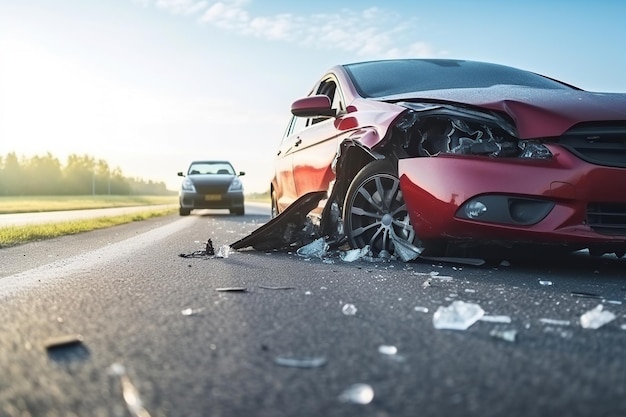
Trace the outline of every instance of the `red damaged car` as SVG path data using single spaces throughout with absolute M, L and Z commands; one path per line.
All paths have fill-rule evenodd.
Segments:
M 313 212 L 319 216 L 322 235 L 348 242 L 353 249 L 369 246 L 374 254 L 412 259 L 425 250 L 433 254 L 451 254 L 451 248 L 535 246 L 539 244 L 570 251 L 588 248 L 592 254 L 615 253 L 619 258 L 626 252 L 626 94 L 597 93 L 585 91 L 551 78 L 515 68 L 488 63 L 443 59 L 406 59 L 355 63 L 333 67 L 316 84 L 308 96 L 292 103 L 292 117 L 280 146 L 271 187 L 273 217 L 277 216 L 306 195 L 324 195 L 313 201 Z

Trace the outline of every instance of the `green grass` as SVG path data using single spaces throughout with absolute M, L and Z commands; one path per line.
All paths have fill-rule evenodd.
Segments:
M 146 220 L 151 218 L 169 215 L 177 212 L 177 208 L 161 210 L 148 210 L 132 214 L 116 216 L 63 222 L 49 224 L 16 226 L 0 227 L 0 248 L 3 248 L 40 240 L 48 239 L 65 235 L 70 235 L 138 221 Z
M 123 207 L 145 205 L 168 204 L 178 204 L 178 195 L 171 196 L 50 196 L 16 197 L 0 197 L 0 214 L 37 212 L 102 208 Z

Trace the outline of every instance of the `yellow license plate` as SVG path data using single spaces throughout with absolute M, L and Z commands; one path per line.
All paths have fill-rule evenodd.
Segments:
M 221 195 L 217 194 L 208 194 L 210 195 L 205 195 L 205 200 L 208 201 L 217 201 L 221 200 Z

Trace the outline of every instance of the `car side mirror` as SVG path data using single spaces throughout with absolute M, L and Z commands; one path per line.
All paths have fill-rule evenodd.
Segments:
M 245 172 L 244 171 L 240 171 L 239 174 L 239 176 L 244 176 L 245 174 Z
M 334 109 L 332 109 L 330 99 L 327 95 L 314 95 L 297 100 L 291 104 L 291 112 L 294 116 L 301 117 L 321 117 L 319 116 L 335 117 L 336 113 Z
M 184 177 L 184 176 L 183 172 L 179 172 L 178 171 L 177 176 Z

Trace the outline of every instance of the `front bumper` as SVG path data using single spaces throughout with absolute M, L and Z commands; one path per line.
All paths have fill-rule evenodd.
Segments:
M 582 248 L 597 245 L 613 245 L 620 248 L 626 247 L 626 169 L 594 165 L 581 160 L 559 145 L 548 145 L 554 156 L 551 160 L 528 160 L 447 155 L 425 158 L 401 159 L 398 164 L 401 187 L 413 226 L 420 239 L 427 240 L 440 239 L 466 241 L 532 243 L 556 244 Z M 499 201 L 500 210 L 513 210 L 509 201 L 536 201 L 537 205 L 529 204 L 524 210 L 540 209 L 546 211 L 540 215 L 529 214 L 521 217 L 523 221 L 516 221 L 516 213 L 505 213 L 485 221 L 480 218 L 468 218 L 464 213 L 464 204 L 487 196 L 486 201 Z M 610 221 L 617 221 L 618 228 L 598 227 L 598 218 L 592 212 L 598 205 L 617 209 Z
M 235 209 L 244 207 L 244 196 L 242 191 L 222 193 L 223 194 L 203 194 L 195 192 L 181 191 L 179 194 L 179 203 L 181 208 L 188 209 Z

